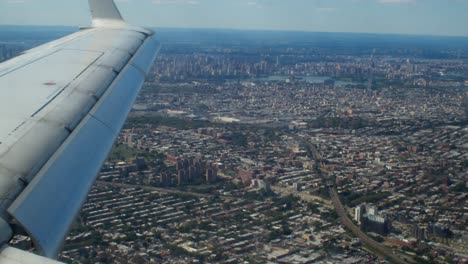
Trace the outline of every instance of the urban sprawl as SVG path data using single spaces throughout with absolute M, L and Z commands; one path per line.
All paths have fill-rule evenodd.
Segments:
M 330 50 L 291 44 L 262 43 L 243 46 L 236 43 L 187 43 L 164 43 L 156 63 L 112 152 L 102 170 L 63 249 L 60 259 L 68 263 L 458 263 L 468 263 L 467 197 L 468 137 L 468 60 L 456 52 L 444 51 L 442 58 L 433 58 L 417 50 L 387 50 L 371 49 L 366 53 L 341 52 L 337 55 Z M 25 236 L 16 236 L 16 246 L 28 248 L 32 242 Z

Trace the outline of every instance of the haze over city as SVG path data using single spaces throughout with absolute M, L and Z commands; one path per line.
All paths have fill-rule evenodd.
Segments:
M 125 17 L 134 24 L 150 27 L 249 29 L 272 30 L 285 30 L 331 32 L 354 32 L 467 36 L 468 36 L 468 18 L 465 13 L 468 8 L 468 1 L 464 0 L 310 0 L 146 0 L 118 0 L 117 3 Z M 0 0 L 0 24 L 37 25 L 86 25 L 89 18 L 87 1 L 75 0 L 71 1 L 51 0 Z

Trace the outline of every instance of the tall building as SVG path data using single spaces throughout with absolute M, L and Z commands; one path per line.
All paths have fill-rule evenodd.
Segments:
M 453 234 L 451 230 L 446 226 L 436 223 L 437 224 L 431 223 L 429 223 L 427 229 L 427 235 L 429 236 L 433 236 L 441 238 L 447 238 L 451 236 Z
M 207 168 L 205 178 L 206 176 L 206 182 L 215 182 L 217 179 L 217 170 L 213 168 Z
M 378 214 L 378 210 L 377 208 L 373 206 L 368 206 L 370 207 L 366 207 L 366 212 L 370 215 L 376 215 Z
M 162 173 L 161 176 L 161 185 L 164 187 L 168 187 L 172 184 L 171 179 L 172 178 L 170 174 L 168 173 Z
M 188 172 L 185 170 L 180 170 L 178 171 L 177 184 L 180 185 L 187 183 L 188 179 Z
M 368 214 L 364 214 L 361 219 L 361 229 L 367 232 L 373 232 L 378 234 L 385 235 L 389 233 L 391 228 L 391 223 L 388 219 L 387 217 L 383 217 L 376 215 Z
M 203 180 L 207 182 L 216 182 L 218 175 L 218 171 L 217 164 L 208 162 L 203 160 L 199 155 L 198 156 L 189 158 L 185 157 L 181 157 L 177 158 L 176 163 L 177 179 L 177 183 L 180 185 L 185 183 L 196 182 Z
M 251 181 L 250 188 L 252 188 L 258 190 L 262 190 L 266 192 L 270 192 L 271 191 L 271 187 L 269 182 L 262 179 L 252 179 Z
M 416 224 L 415 223 L 412 227 L 411 232 L 413 237 L 419 240 L 424 240 L 425 238 L 425 229 Z
M 365 206 L 361 205 L 358 205 L 360 206 L 355 207 L 354 214 L 355 212 L 354 219 L 359 225 L 361 222 L 362 216 L 363 216 L 366 210 Z

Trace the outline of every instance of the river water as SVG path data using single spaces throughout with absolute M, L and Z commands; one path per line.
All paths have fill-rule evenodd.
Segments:
M 270 76 L 266 77 L 262 77 L 247 79 L 241 80 L 241 81 L 262 82 L 263 82 L 286 81 L 291 78 L 288 76 Z M 304 80 L 309 83 L 316 84 L 322 84 L 327 80 L 332 79 L 331 77 L 327 76 L 299 76 L 294 78 L 301 80 Z M 350 82 L 342 81 L 335 81 L 335 85 L 338 86 L 355 85 L 359 85 L 359 83 Z

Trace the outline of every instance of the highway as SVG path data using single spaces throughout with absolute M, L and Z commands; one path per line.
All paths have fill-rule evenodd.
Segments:
M 329 191 L 334 207 L 342 222 L 347 228 L 351 230 L 354 234 L 360 238 L 361 242 L 365 244 L 385 257 L 390 260 L 394 263 L 403 264 L 408 263 L 408 261 L 403 260 L 392 252 L 392 250 L 382 245 L 368 236 L 356 226 L 348 216 L 345 209 L 342 204 L 336 191 L 333 187 L 329 187 Z
M 292 137 L 308 146 L 312 155 L 316 162 L 319 162 L 321 165 L 322 176 L 324 180 L 328 183 L 329 187 L 329 193 L 334 207 L 343 224 L 359 238 L 363 244 L 367 245 L 375 254 L 381 257 L 384 257 L 388 260 L 398 264 L 402 264 L 411 263 L 411 261 L 404 260 L 395 254 L 391 249 L 384 246 L 378 242 L 374 240 L 368 236 L 357 226 L 352 221 L 348 216 L 344 207 L 334 187 L 334 183 L 331 176 L 330 178 L 325 175 L 330 173 L 326 168 L 326 166 L 323 162 L 323 155 L 317 149 L 314 145 L 296 135 L 291 135 Z
M 322 164 L 321 172 L 325 172 L 322 176 L 325 181 L 329 183 L 329 193 L 334 207 L 343 224 L 359 238 L 363 244 L 364 244 L 378 256 L 383 257 L 394 263 L 401 264 L 411 263 L 412 261 L 403 260 L 392 251 L 391 249 L 384 246 L 368 236 L 356 226 L 348 216 L 344 207 L 334 187 L 334 184 L 331 177 L 326 176 L 327 171 L 324 164 Z M 151 191 L 157 191 L 163 193 L 173 193 L 193 195 L 194 196 L 208 198 L 214 195 L 204 194 L 192 192 L 182 191 L 174 189 L 153 187 L 147 186 L 118 183 L 99 181 L 97 181 L 97 185 L 108 185 L 117 187 L 132 188 L 139 188 Z M 293 137 L 303 142 L 309 146 L 313 156 L 316 161 L 321 162 L 323 158 L 322 154 L 318 151 L 314 145 L 309 142 L 306 142 L 302 139 L 296 136 Z M 226 198 L 243 200 L 241 198 L 226 196 L 220 196 Z M 286 192 L 283 188 L 276 187 L 278 191 Z M 305 197 L 311 201 L 317 197 Z

